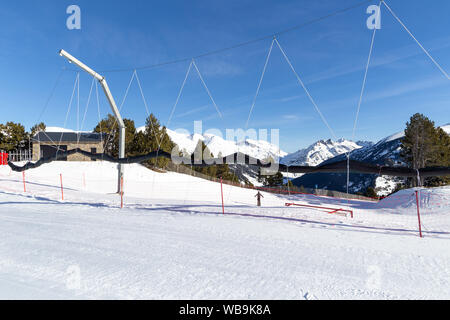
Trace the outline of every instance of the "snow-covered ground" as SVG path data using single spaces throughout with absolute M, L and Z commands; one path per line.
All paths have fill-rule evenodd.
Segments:
M 255 191 L 223 185 L 226 215 L 222 214 L 220 184 L 177 173 L 156 173 L 138 165 L 126 166 L 124 208 L 120 210 L 120 197 L 115 193 L 117 186 L 115 164 L 100 162 L 56 162 L 25 172 L 27 192 L 23 192 L 22 174 L 10 171 L 9 167 L 0 167 L 0 298 L 35 298 L 210 299 L 214 298 L 233 299 L 399 299 L 403 298 L 450 299 L 450 187 L 420 190 L 420 204 L 424 238 L 419 238 L 415 190 L 404 190 L 379 202 L 351 201 L 306 195 L 286 196 L 263 193 L 262 208 L 255 207 Z M 327 213 L 322 210 L 285 206 L 286 202 L 325 206 L 354 210 L 354 218 Z M 61 200 L 60 173 L 64 183 L 64 200 Z

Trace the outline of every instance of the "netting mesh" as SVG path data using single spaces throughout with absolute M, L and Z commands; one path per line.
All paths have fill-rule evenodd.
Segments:
M 125 167 L 124 192 L 124 208 L 149 211 L 159 207 L 170 213 L 207 214 L 222 215 L 222 196 L 226 215 L 244 216 L 249 218 L 274 219 L 313 228 L 328 228 L 352 231 L 399 234 L 419 235 L 418 204 L 423 237 L 450 238 L 450 187 L 411 189 L 402 190 L 379 201 L 362 197 L 353 199 L 340 197 L 338 192 L 330 196 L 328 190 L 314 190 L 316 194 L 303 193 L 278 188 L 246 186 L 234 182 L 208 177 L 185 166 L 180 166 L 173 171 L 151 170 L 135 163 Z M 47 203 L 61 203 L 65 205 L 84 205 L 107 209 L 120 209 L 120 198 L 117 193 L 117 164 L 100 161 L 96 162 L 57 162 L 22 172 L 16 172 L 5 166 L 0 166 L 1 192 L 18 194 L 25 197 L 33 197 Z M 332 209 L 352 210 L 353 218 L 348 215 L 341 215 Z M 257 191 L 262 193 L 261 207 L 257 207 Z M 305 205 L 287 207 L 285 203 L 293 203 Z M 61 198 L 62 182 L 64 190 L 64 202 Z

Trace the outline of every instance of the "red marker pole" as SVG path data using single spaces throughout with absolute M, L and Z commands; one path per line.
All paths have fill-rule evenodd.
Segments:
M 419 192 L 417 191 L 415 191 L 416 199 L 417 212 L 418 218 L 419 232 L 421 239 L 422 237 L 421 225 L 420 214 L 419 197 Z
M 22 171 L 23 181 L 24 192 L 26 192 L 26 188 L 25 177 L 25 171 Z
M 63 185 L 62 174 L 60 174 L 60 178 L 61 190 L 62 200 L 64 200 Z
M 121 185 L 121 193 L 120 191 L 121 197 L 121 208 L 123 208 L 123 178 L 122 176 L 120 181 Z
M 224 209 L 224 203 L 223 194 L 223 190 L 222 177 L 220 178 L 221 188 L 221 194 L 222 204 L 222 208 L 223 214 L 225 214 Z

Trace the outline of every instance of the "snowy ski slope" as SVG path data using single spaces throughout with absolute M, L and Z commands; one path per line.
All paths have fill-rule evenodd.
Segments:
M 420 191 L 424 238 L 419 238 L 414 190 L 406 190 L 379 202 L 351 201 L 307 195 L 287 196 L 263 193 L 262 208 L 256 207 L 255 191 L 223 185 L 226 215 L 222 214 L 220 184 L 177 173 L 156 173 L 138 165 L 126 166 L 124 208 L 120 210 L 120 198 L 115 192 L 117 188 L 115 164 L 99 162 L 54 162 L 25 173 L 27 191 L 23 192 L 22 174 L 9 171 L 9 167 L 0 167 L 0 232 L 2 239 L 0 250 L 0 298 L 28 298 L 195 299 L 346 299 L 450 298 L 450 188 L 438 188 Z M 333 215 L 317 209 L 285 207 L 286 201 L 354 210 L 354 218 Z M 60 172 L 64 183 L 64 202 L 61 198 Z

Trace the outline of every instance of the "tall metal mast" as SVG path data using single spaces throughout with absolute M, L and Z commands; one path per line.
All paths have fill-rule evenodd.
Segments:
M 60 50 L 59 55 L 68 59 L 69 63 L 73 63 L 97 79 L 101 85 L 108 101 L 110 105 L 112 111 L 118 123 L 119 129 L 119 158 L 125 158 L 125 125 L 116 104 L 105 78 L 68 53 L 64 50 Z M 122 191 L 121 179 L 123 178 L 124 170 L 123 164 L 118 164 L 118 193 L 121 193 Z

